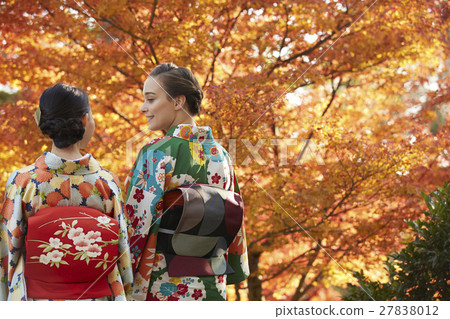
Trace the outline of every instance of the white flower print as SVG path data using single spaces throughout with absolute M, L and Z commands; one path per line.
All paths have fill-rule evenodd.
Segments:
M 53 250 L 53 251 L 47 253 L 47 257 L 53 262 L 59 262 L 61 261 L 64 254 L 63 253 L 63 252 L 57 250 Z
M 84 237 L 84 235 L 83 228 L 77 227 L 79 228 L 72 228 L 69 230 L 68 237 L 69 239 L 76 240 L 74 239 L 80 237 Z
M 94 257 L 96 257 L 100 255 L 102 251 L 101 247 L 98 246 L 98 244 L 92 244 L 94 245 L 90 245 L 87 250 L 87 256 L 91 258 Z
M 106 224 L 110 222 L 110 218 L 106 216 L 99 216 L 97 219 L 98 222 L 102 224 Z
M 157 179 L 159 183 L 163 183 L 165 180 L 165 174 L 163 173 L 159 173 Z
M 91 243 L 97 242 L 101 242 L 102 241 L 101 234 L 99 231 L 90 231 L 85 235 L 85 239 L 86 239 Z
M 118 258 L 114 256 L 111 256 L 103 251 L 103 247 L 110 245 L 116 245 L 118 240 L 114 238 L 108 239 L 102 237 L 108 237 L 109 233 L 102 233 L 103 229 L 116 233 L 111 228 L 115 220 L 107 216 L 93 216 L 80 212 L 80 214 L 92 218 L 90 222 L 94 221 L 98 222 L 95 228 L 89 225 L 80 227 L 76 227 L 79 221 L 75 219 L 70 223 L 63 222 L 59 225 L 61 229 L 54 232 L 53 236 L 46 241 L 40 240 L 31 240 L 39 243 L 36 247 L 43 249 L 41 255 L 31 256 L 30 258 L 40 263 L 51 267 L 55 265 L 58 269 L 61 265 L 69 265 L 67 257 L 73 256 L 73 262 L 85 261 L 88 265 L 91 260 L 97 263 L 96 268 L 103 266 L 104 270 Z M 67 240 L 71 240 L 73 242 L 68 244 Z
M 50 238 L 49 241 L 49 245 L 52 247 L 57 249 L 61 247 L 63 244 L 60 240 L 59 238 Z
M 84 237 L 78 237 L 73 240 L 74 246 L 75 244 L 75 249 L 79 251 L 87 251 L 90 245 L 90 241 L 88 240 L 83 236 Z
M 50 258 L 47 255 L 41 254 L 39 258 L 39 262 L 46 265 L 50 262 Z

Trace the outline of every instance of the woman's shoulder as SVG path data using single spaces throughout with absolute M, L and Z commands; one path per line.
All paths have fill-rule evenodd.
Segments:
M 175 138 L 171 136 L 166 136 L 157 138 L 150 141 L 142 147 L 138 155 L 138 158 L 146 157 L 150 154 L 155 154 L 159 153 L 168 155 L 172 154 L 177 151 L 180 145 L 184 144 L 186 141 Z
M 176 139 L 171 136 L 165 136 L 157 138 L 151 140 L 146 144 L 142 147 L 142 150 L 153 150 L 163 148 L 167 145 L 171 144 L 176 143 L 177 139 Z
M 120 187 L 120 181 L 117 174 L 111 171 L 100 166 L 99 170 L 98 171 L 99 176 L 105 180 L 105 181 L 117 184 L 118 187 Z
M 37 167 L 33 164 L 30 165 L 26 166 L 16 170 L 12 172 L 9 176 L 7 180 L 7 185 L 12 185 L 14 184 L 21 187 L 25 187 L 29 182 L 31 179 L 33 174 Z

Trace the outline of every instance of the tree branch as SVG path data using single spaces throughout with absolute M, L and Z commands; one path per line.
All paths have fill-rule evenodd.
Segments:
M 131 126 L 136 129 L 139 130 L 139 127 L 132 122 L 125 114 L 115 109 L 113 106 L 109 105 L 108 106 L 104 106 L 111 111 L 116 114 L 124 120 Z
M 306 272 L 301 275 L 301 279 L 297 287 L 291 300 L 296 301 L 294 300 L 298 300 L 301 296 L 301 291 L 305 282 L 307 275 L 309 272 L 315 260 L 316 260 L 319 253 L 321 240 L 319 239 L 316 246 L 313 250 L 315 251 L 313 255 L 309 257 L 308 263 L 306 267 Z
M 261 282 L 263 282 L 271 280 L 280 275 L 285 271 L 292 267 L 295 262 L 306 255 L 308 253 L 316 249 L 314 248 L 312 248 L 308 250 L 289 261 L 289 263 L 285 266 L 276 271 L 276 272 L 269 277 L 262 279 Z
M 212 62 L 209 70 L 205 78 L 204 83 L 202 87 L 204 89 L 206 86 L 208 82 L 214 82 L 215 65 L 217 58 L 220 54 L 222 50 L 222 49 L 226 44 L 228 40 L 231 35 L 231 30 L 233 29 L 237 22 L 240 16 L 245 9 L 246 8 L 242 8 L 236 17 L 230 18 L 232 19 L 229 18 L 227 22 L 227 27 L 220 41 L 219 46 L 218 48 L 214 48 L 214 50 Z M 209 79 L 209 78 L 211 74 L 211 79 Z
M 149 24 L 147 28 L 147 32 L 148 31 L 152 28 L 153 28 L 153 24 L 156 13 L 157 3 L 158 5 L 158 0 L 154 0 L 153 5 L 153 9 L 151 15 Z
M 336 33 L 334 30 L 332 33 L 322 38 L 318 41 L 311 47 L 301 52 L 294 55 L 287 59 L 283 60 L 280 59 L 269 71 L 266 76 L 269 77 L 275 70 L 283 65 L 288 63 L 296 59 L 310 54 L 320 47 L 321 45 L 331 39 Z
M 325 115 L 332 104 L 336 96 L 337 92 L 341 85 L 341 77 L 339 77 L 339 81 L 336 87 L 334 87 L 334 78 L 331 78 L 331 86 L 332 88 L 331 97 L 326 107 L 322 113 L 321 118 Z M 314 132 L 313 130 L 310 130 L 305 145 L 299 155 L 297 161 L 300 161 L 308 148 L 311 139 L 312 139 Z
M 84 0 L 84 4 L 96 15 L 97 15 L 96 20 L 99 21 L 107 23 L 112 27 L 130 36 L 131 38 L 136 39 L 142 41 L 148 45 L 152 54 L 153 58 L 155 62 L 151 61 L 155 64 L 159 64 L 159 61 L 157 57 L 156 53 L 150 40 L 150 38 L 146 39 L 137 35 L 131 31 L 124 28 L 116 23 L 112 20 L 102 16 L 98 16 L 96 10 L 85 1 Z M 82 9 L 80 12 L 80 8 L 69 6 L 71 5 L 63 4 L 65 6 L 71 9 L 81 13 L 86 16 L 89 17 Z M 136 57 L 134 57 L 135 59 L 136 61 Z

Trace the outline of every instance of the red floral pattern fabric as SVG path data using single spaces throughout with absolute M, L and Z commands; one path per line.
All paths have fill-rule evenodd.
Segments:
M 120 257 L 112 272 L 108 276 L 108 282 L 110 289 L 109 300 L 126 300 L 126 294 L 130 292 L 132 280 L 132 275 L 127 230 L 127 222 L 122 210 L 122 197 L 117 176 L 110 172 L 100 167 L 99 163 L 89 154 L 78 160 L 65 160 L 51 153 L 44 153 L 34 164 L 15 171 L 9 176 L 6 187 L 6 194 L 0 216 L 0 257 L 1 261 L 0 276 L 0 300 L 30 300 L 26 293 L 26 285 L 24 276 L 25 236 L 28 226 L 28 219 L 41 209 L 58 206 L 82 206 L 96 209 L 105 214 L 105 218 L 114 218 L 119 223 L 119 239 L 118 248 Z M 42 257 L 42 261 L 51 260 L 59 260 L 61 254 L 53 251 L 48 257 Z M 80 240 L 77 245 L 81 249 L 88 248 L 87 243 Z M 50 243 L 55 246 L 59 245 L 56 235 Z M 91 254 L 95 254 L 96 247 L 91 245 Z M 73 237 L 78 234 L 74 230 Z

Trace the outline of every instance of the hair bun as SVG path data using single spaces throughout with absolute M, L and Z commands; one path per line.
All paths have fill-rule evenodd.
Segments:
M 54 119 L 41 119 L 39 126 L 43 134 L 48 135 L 54 142 L 56 147 L 61 148 L 65 148 L 81 140 L 83 137 L 86 128 L 82 124 L 81 119 L 77 118 L 69 118 L 65 119 L 61 118 L 56 118 Z
M 63 83 L 59 83 L 45 90 L 40 97 L 39 106 L 41 113 L 39 126 L 43 134 L 48 135 L 53 141 L 56 147 L 61 148 L 65 148 L 76 143 L 82 139 L 85 131 L 81 119 L 84 115 L 90 112 L 89 99 L 87 94 L 82 90 L 74 86 Z
M 194 75 L 190 69 L 183 67 L 179 67 L 172 63 L 164 63 L 159 65 L 153 69 L 149 76 L 162 76 L 162 85 L 166 93 L 170 98 L 174 98 L 183 95 L 187 98 L 188 110 L 191 115 L 197 115 L 200 111 L 200 107 L 203 97 L 203 91 Z

